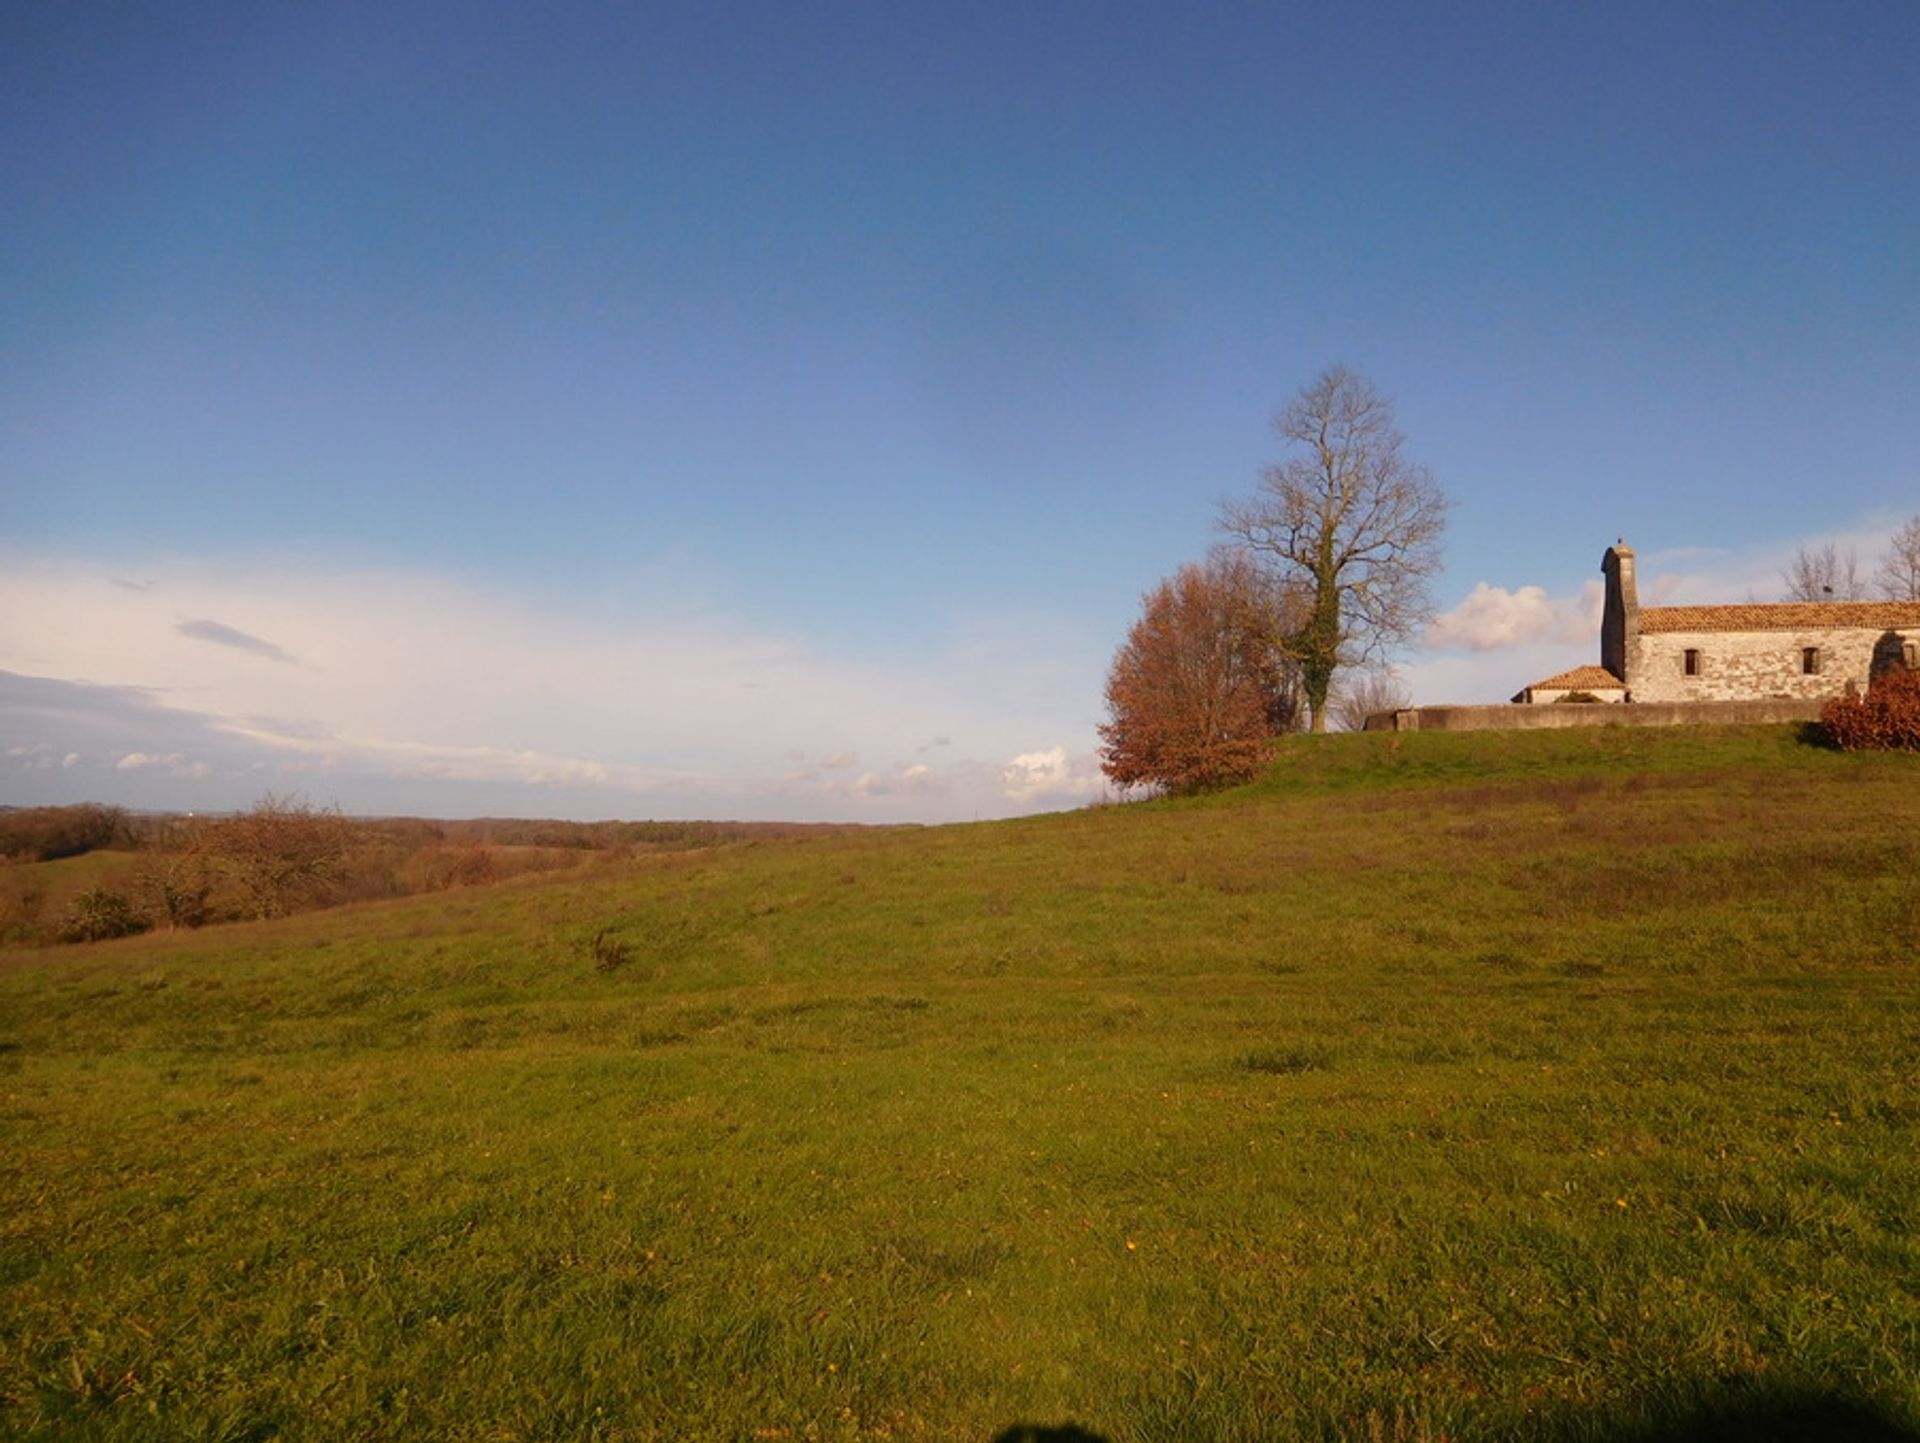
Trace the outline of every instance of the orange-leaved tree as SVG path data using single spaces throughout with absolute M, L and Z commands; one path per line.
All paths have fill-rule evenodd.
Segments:
M 1268 757 L 1274 736 L 1295 727 L 1299 711 L 1298 672 L 1283 643 L 1296 621 L 1294 598 L 1244 555 L 1220 554 L 1201 565 L 1188 565 L 1144 597 L 1142 614 L 1116 656 L 1105 688 L 1110 720 L 1100 726 L 1102 770 L 1122 788 L 1145 786 L 1187 794 L 1251 777 Z

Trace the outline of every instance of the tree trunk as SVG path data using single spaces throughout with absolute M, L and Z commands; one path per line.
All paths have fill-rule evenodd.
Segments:
M 1303 683 L 1311 709 L 1311 731 L 1323 734 L 1327 729 L 1327 711 L 1332 681 L 1338 666 L 1341 639 L 1339 578 L 1330 536 L 1322 538 L 1314 570 L 1315 595 L 1307 625 L 1295 639 L 1295 651 L 1300 660 Z

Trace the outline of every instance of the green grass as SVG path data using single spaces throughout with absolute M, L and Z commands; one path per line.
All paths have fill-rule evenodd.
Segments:
M 83 892 L 96 887 L 125 892 L 144 859 L 136 852 L 102 849 L 76 856 L 41 862 L 16 862 L 0 864 L 0 946 L 56 937 L 72 903 Z
M 1293 744 L 1263 781 L 1225 796 L 965 827 L 767 842 L 246 926 L 0 959 L 0 1432 L 62 1438 L 989 1439 L 1015 1423 L 1076 1424 L 1110 1440 L 1664 1438 L 1712 1420 L 1752 1437 L 1756 1419 L 1905 1423 L 1920 1410 L 1920 773 L 1911 759 L 1836 755 L 1755 731 L 1363 736 Z
M 123 888 L 143 860 L 137 852 L 110 849 L 102 849 L 76 856 L 41 862 L 15 862 L 0 869 L 0 877 L 14 886 L 35 888 L 44 894 L 46 907 L 56 915 L 78 893 L 92 887 Z

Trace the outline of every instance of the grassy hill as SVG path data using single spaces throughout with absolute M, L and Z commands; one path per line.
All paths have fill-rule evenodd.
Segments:
M 61 1438 L 990 1439 L 1015 1424 L 1077 1425 L 1104 1439 L 1612 1439 L 1848 1429 L 1907 1439 L 1920 1402 L 1920 771 L 1911 759 L 1832 754 L 1759 730 L 1352 736 L 1293 742 L 1265 780 L 1230 794 L 994 824 L 760 842 L 258 924 L 0 959 L 0 1432 Z

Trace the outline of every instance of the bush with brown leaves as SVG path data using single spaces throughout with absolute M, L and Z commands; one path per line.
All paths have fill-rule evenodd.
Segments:
M 1920 752 L 1920 671 L 1896 667 L 1877 676 L 1864 696 L 1852 694 L 1831 700 L 1823 709 L 1820 721 L 1833 744 L 1846 751 L 1889 750 Z

